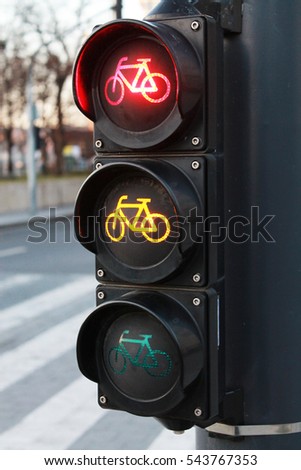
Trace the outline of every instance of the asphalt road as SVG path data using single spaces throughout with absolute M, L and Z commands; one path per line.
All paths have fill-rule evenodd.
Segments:
M 0 228 L 0 445 L 0 449 L 133 449 L 194 449 L 194 429 L 178 436 L 166 430 L 153 418 L 143 418 L 116 411 L 104 411 L 97 404 L 97 385 L 83 377 L 77 367 L 75 349 L 77 334 L 81 324 L 95 306 L 94 256 L 82 248 L 74 238 L 71 221 L 64 218 L 50 224 L 46 220 L 16 227 Z

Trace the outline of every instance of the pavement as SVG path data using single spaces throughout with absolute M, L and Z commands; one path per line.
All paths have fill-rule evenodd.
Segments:
M 33 217 L 40 217 L 54 220 L 58 217 L 64 216 L 68 217 L 73 215 L 74 205 L 61 206 L 61 207 L 38 209 L 34 212 L 29 211 L 17 212 L 4 213 L 0 213 L 0 227 L 5 227 L 25 224 Z

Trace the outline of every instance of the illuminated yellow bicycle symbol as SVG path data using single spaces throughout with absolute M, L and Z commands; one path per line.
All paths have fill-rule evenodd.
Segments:
M 134 232 L 140 232 L 146 239 L 152 243 L 159 243 L 166 240 L 170 232 L 170 224 L 167 218 L 163 214 L 150 212 L 148 205 L 152 200 L 149 198 L 137 198 L 135 203 L 131 203 L 123 202 L 128 199 L 128 195 L 122 195 L 119 199 L 116 207 L 114 211 L 108 215 L 105 224 L 105 229 L 106 233 L 111 240 L 115 242 L 121 241 L 125 234 L 125 227 L 127 227 Z M 122 209 L 137 209 L 137 211 L 131 222 Z M 164 229 L 163 235 L 160 228 L 160 234 L 159 236 L 158 227 L 163 221 Z M 158 234 L 158 238 L 153 238 L 152 234 Z

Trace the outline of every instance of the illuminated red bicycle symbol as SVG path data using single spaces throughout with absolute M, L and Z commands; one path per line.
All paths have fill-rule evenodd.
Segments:
M 105 85 L 105 96 L 108 102 L 113 106 L 117 106 L 123 101 L 125 94 L 125 85 L 131 93 L 140 93 L 148 101 L 152 103 L 160 103 L 166 100 L 170 93 L 171 87 L 170 82 L 166 76 L 160 73 L 150 71 L 148 64 L 151 60 L 151 58 L 137 58 L 137 63 L 131 64 L 124 64 L 128 59 L 128 57 L 122 57 L 118 62 L 116 69 L 115 74 L 109 77 Z M 122 71 L 131 69 L 137 69 L 137 72 L 131 84 Z M 163 92 L 161 96 L 155 98 L 150 95 L 156 93 L 163 88 Z M 145 73 L 145 78 L 141 77 L 143 73 Z M 138 83 L 140 79 L 140 86 Z M 163 80 L 163 87 L 161 84 Z

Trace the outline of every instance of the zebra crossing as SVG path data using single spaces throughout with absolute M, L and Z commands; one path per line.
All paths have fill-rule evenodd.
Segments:
M 15 274 L 7 272 L 0 275 L 0 450 L 13 449 L 47 450 L 84 449 L 117 449 L 121 450 L 156 449 L 194 449 L 194 430 L 190 430 L 180 436 L 164 429 L 155 419 L 139 417 L 116 411 L 102 410 L 97 404 L 97 386 L 82 376 L 77 368 L 75 348 L 77 334 L 81 324 L 93 307 L 95 284 L 92 276 L 76 274 L 72 275 L 36 273 Z

